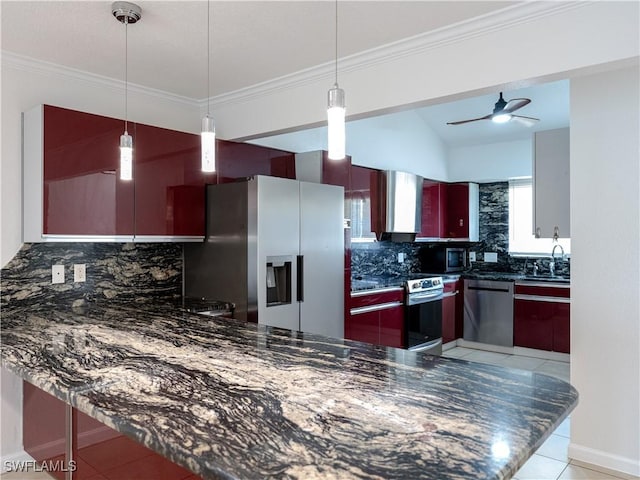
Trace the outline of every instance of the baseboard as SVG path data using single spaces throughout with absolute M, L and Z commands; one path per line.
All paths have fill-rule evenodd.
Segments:
M 570 354 L 534 349 L 523 347 L 508 347 L 470 341 L 462 339 L 458 339 L 448 343 L 443 347 L 443 351 L 449 350 L 455 346 L 498 353 L 531 357 L 540 359 L 557 361 L 569 363 L 570 361 Z
M 568 456 L 571 460 L 571 464 L 582 466 L 608 474 L 631 480 L 635 480 L 640 478 L 640 460 L 636 460 L 590 448 L 570 443 L 568 449 Z
M 2 456 L 0 470 L 3 474 L 9 470 L 8 466 L 23 463 L 27 463 L 36 461 L 28 453 L 23 450 L 21 450 L 12 454 Z

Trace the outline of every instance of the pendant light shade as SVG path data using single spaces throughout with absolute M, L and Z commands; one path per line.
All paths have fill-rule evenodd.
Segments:
M 345 91 L 338 86 L 338 69 L 337 65 L 338 59 L 338 5 L 337 0 L 335 0 L 335 82 L 332 88 L 328 91 L 327 126 L 328 137 L 327 142 L 328 158 L 332 160 L 340 160 L 344 159 L 346 154 L 345 149 L 346 138 L 345 127 L 345 117 L 346 113 L 345 102 Z
M 336 84 L 328 91 L 328 107 L 327 111 L 328 121 L 328 157 L 332 160 L 340 160 L 345 158 L 345 145 L 346 141 L 345 124 L 345 92 Z
M 215 172 L 216 149 L 215 142 L 216 135 L 215 134 L 215 127 L 213 118 L 206 114 L 202 121 L 201 142 L 201 168 L 203 172 Z
M 125 130 L 124 134 L 120 136 L 120 180 L 133 180 L 133 140 L 126 130 Z
M 112 4 L 112 13 L 116 20 L 125 25 L 125 119 L 124 134 L 120 136 L 120 180 L 133 180 L 133 138 L 129 135 L 127 130 L 128 110 L 128 25 L 138 22 L 141 18 L 142 10 L 137 4 L 119 1 Z
M 207 113 L 202 119 L 201 142 L 201 170 L 206 173 L 211 173 L 216 171 L 216 140 L 214 120 L 210 114 L 210 1 L 207 1 Z

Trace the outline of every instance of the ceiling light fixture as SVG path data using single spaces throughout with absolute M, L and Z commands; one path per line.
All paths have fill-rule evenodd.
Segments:
M 207 1 L 207 114 L 203 117 L 201 135 L 201 170 L 204 172 L 215 172 L 216 143 L 215 140 L 215 125 L 213 119 L 210 114 L 210 1 Z
M 335 82 L 332 88 L 328 92 L 328 105 L 327 114 L 328 122 L 327 126 L 328 132 L 328 157 L 332 160 L 340 160 L 344 159 L 346 154 L 345 149 L 346 138 L 345 129 L 345 91 L 338 86 L 338 0 L 335 0 Z
M 142 11 L 138 5 L 132 3 L 119 1 L 112 4 L 112 14 L 117 20 L 125 25 L 125 125 L 124 134 L 120 136 L 120 180 L 132 180 L 133 176 L 133 140 L 127 129 L 128 125 L 128 24 L 134 24 L 140 20 Z

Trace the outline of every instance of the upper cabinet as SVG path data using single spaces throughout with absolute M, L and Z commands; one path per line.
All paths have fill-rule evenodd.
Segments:
M 570 147 L 569 128 L 563 128 L 538 132 L 534 134 L 533 148 L 534 220 L 533 230 L 536 237 L 547 238 L 552 238 L 556 230 L 559 237 L 570 238 L 570 196 L 569 171 Z
M 181 240 L 198 239 L 204 237 L 205 199 L 205 184 L 216 184 L 216 173 L 202 173 L 201 168 L 201 143 L 199 135 L 192 134 L 139 124 L 135 124 L 134 145 L 135 222 L 134 233 L 137 241 L 159 241 L 176 237 Z
M 352 240 L 375 239 L 376 235 L 372 228 L 372 204 L 376 204 L 372 197 L 372 185 L 377 184 L 379 172 L 381 171 L 356 165 L 351 165 L 351 187 L 348 192 L 347 196 L 350 202 L 351 236 Z
M 446 217 L 447 221 L 446 238 L 459 239 L 473 241 L 478 241 L 479 237 L 479 186 L 475 183 L 455 183 L 447 185 L 447 208 Z
M 24 113 L 24 132 L 23 217 L 25 242 L 62 241 L 201 241 L 205 234 L 205 185 L 260 174 L 295 177 L 293 153 L 247 144 L 218 140 L 216 144 L 218 173 L 203 173 L 200 168 L 200 135 L 129 122 L 128 130 L 133 139 L 133 181 L 120 180 L 119 167 L 119 139 L 125 125 L 121 120 L 46 105 L 42 105 Z
M 446 183 L 425 179 L 423 183 L 422 206 L 422 229 L 416 238 L 441 239 L 453 239 L 473 241 L 477 241 L 479 237 L 479 188 L 477 183 Z
M 132 182 L 119 180 L 119 138 L 123 131 L 123 123 L 119 120 L 48 106 L 39 106 L 24 114 L 23 216 L 24 242 L 39 242 L 46 240 L 66 239 L 73 236 L 107 236 L 116 240 L 125 240 L 131 238 L 134 232 L 134 187 Z M 135 125 L 131 125 L 130 133 L 135 137 Z

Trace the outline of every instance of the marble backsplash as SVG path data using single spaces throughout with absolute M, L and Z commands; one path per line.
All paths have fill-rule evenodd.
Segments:
M 420 272 L 420 264 L 418 256 L 418 251 L 421 244 L 411 243 L 399 243 L 388 241 L 376 242 L 358 243 L 352 243 L 351 248 L 351 274 L 352 278 L 356 279 L 360 277 L 385 275 L 404 275 L 408 273 L 416 272 Z M 400 253 L 404 254 L 404 260 L 400 263 L 397 258 Z
M 41 306 L 81 306 L 88 302 L 108 302 L 115 304 L 122 302 L 160 300 L 171 300 L 179 298 L 182 292 L 182 245 L 172 243 L 31 243 L 24 245 L 9 263 L 2 268 L 0 283 L 1 294 L 0 305 L 3 309 L 28 307 L 37 304 Z M 61 284 L 51 284 L 51 267 L 55 264 L 62 264 L 65 268 L 65 282 Z M 86 264 L 86 282 L 73 283 L 73 264 Z

